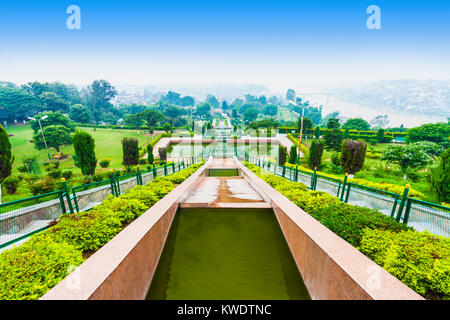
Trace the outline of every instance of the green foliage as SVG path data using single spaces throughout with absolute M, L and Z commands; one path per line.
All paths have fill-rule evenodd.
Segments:
M 361 118 L 353 118 L 349 119 L 344 123 L 342 127 L 343 129 L 356 130 L 362 131 L 369 130 L 370 128 L 370 124 L 365 120 Z
M 0 86 L 0 105 L 4 108 L 9 112 L 15 115 L 26 113 L 34 113 L 42 111 L 44 107 L 38 98 L 32 95 L 21 89 L 11 88 Z
M 111 162 L 111 159 L 107 158 L 104 158 L 100 160 L 99 165 L 103 168 L 108 168 Z
M 377 132 L 377 141 L 380 143 L 384 142 L 385 133 L 384 129 L 380 128 Z
M 17 176 L 9 176 L 3 181 L 3 185 L 8 193 L 9 194 L 14 194 L 17 190 L 17 188 L 21 179 Z
M 163 147 L 162 147 L 158 149 L 158 151 L 160 158 L 161 161 L 166 161 L 167 159 L 167 149 Z
M 147 159 L 149 164 L 154 164 L 154 160 L 153 147 L 151 144 L 148 144 L 147 147 Z
M 45 137 L 45 142 L 49 148 L 54 148 L 59 154 L 60 150 L 60 147 L 64 145 L 71 145 L 73 142 L 72 137 L 70 133 L 70 129 L 65 126 L 61 125 L 52 125 L 44 128 L 43 130 Z M 38 131 L 33 137 L 36 149 L 40 150 L 45 149 L 45 145 L 43 136 L 41 131 Z
M 286 162 L 288 153 L 287 149 L 288 148 L 280 145 L 278 151 L 279 151 L 278 158 L 278 165 L 280 166 L 284 166 Z
M 69 170 L 64 171 L 62 173 L 62 177 L 67 180 L 71 179 L 73 176 L 73 171 Z
M 56 190 L 56 184 L 54 179 L 53 179 L 49 176 L 45 176 L 43 179 L 31 181 L 29 183 L 29 188 L 33 196 L 39 195 L 52 192 Z
M 138 140 L 134 138 L 125 138 L 122 140 L 123 154 L 123 164 L 126 166 L 130 166 L 137 165 L 139 162 L 139 153 Z
M 409 231 L 396 233 L 389 231 L 365 229 L 363 235 L 359 250 L 382 267 L 418 293 L 429 299 L 450 299 L 450 239 L 433 235 L 427 232 L 421 232 Z
M 76 104 L 76 105 L 71 106 L 69 110 L 69 115 L 70 119 L 78 123 L 90 123 L 93 119 L 92 113 L 90 112 L 89 108 L 85 106 L 80 104 Z
M 381 159 L 399 165 L 403 172 L 406 172 L 407 168 L 421 168 L 428 164 L 430 160 L 430 156 L 426 152 L 420 144 L 414 144 L 402 145 L 389 145 L 383 154 Z
M 82 253 L 73 246 L 63 242 L 59 243 L 46 233 L 44 233 L 38 236 L 34 236 L 28 241 L 18 247 L 5 251 L 0 254 L 0 296 L 0 300 L 21 300 L 28 299 L 37 300 L 44 294 L 68 275 L 71 267 L 77 266 L 83 263 Z
M 11 146 L 8 135 L 4 129 L 0 124 L 0 183 L 1 183 L 11 174 L 12 166 L 14 159 L 11 152 Z
M 252 107 L 252 108 L 247 109 L 243 114 L 243 120 L 247 123 L 249 123 L 256 120 L 258 116 L 259 112 L 258 109 Z
M 290 149 L 289 156 L 289 158 L 288 162 L 292 164 L 296 164 L 297 162 L 297 147 L 294 145 L 292 145 Z
M 328 119 L 327 128 L 331 130 L 326 131 L 324 135 L 325 149 L 328 150 L 338 151 L 341 149 L 341 145 L 343 140 L 343 134 L 339 129 L 340 125 L 339 123 L 339 119 L 334 118 L 330 118 Z
M 439 164 L 432 172 L 431 179 L 431 187 L 436 193 L 440 202 L 450 202 L 450 149 L 447 149 L 441 156 Z
M 331 162 L 336 166 L 340 166 L 341 164 L 341 154 L 338 152 L 333 152 L 331 155 Z
M 434 124 L 425 124 L 418 127 L 412 128 L 407 131 L 406 140 L 409 143 L 417 142 L 422 141 L 429 141 L 437 143 L 448 142 L 450 134 L 450 124 L 446 123 L 436 123 Z
M 313 140 L 310 147 L 309 154 L 309 167 L 312 169 L 316 168 L 318 169 L 319 168 L 322 161 L 322 159 L 323 151 L 324 147 L 321 141 L 317 140 Z
M 344 171 L 350 173 L 348 174 L 353 174 L 361 170 L 364 164 L 365 156 L 367 147 L 365 142 L 362 141 L 346 140 L 342 144 L 341 161 L 341 165 Z
M 319 126 L 317 126 L 314 130 L 314 137 L 317 139 L 319 139 L 321 135 L 321 130 Z
M 42 112 L 32 117 L 35 119 L 41 119 L 42 117 L 47 116 L 47 118 L 39 121 L 40 122 L 45 134 L 45 127 L 51 126 L 55 126 L 59 125 L 68 128 L 70 132 L 73 132 L 75 127 L 74 123 L 66 116 L 59 112 Z M 35 134 L 40 130 L 39 122 L 36 120 L 31 120 L 30 124 Z
M 48 176 L 53 179 L 57 179 L 61 178 L 62 174 L 62 170 L 60 169 L 53 169 L 55 170 L 48 171 Z
M 84 131 L 78 130 L 74 133 L 73 139 L 75 152 L 77 156 L 77 163 L 81 170 L 84 175 L 94 175 L 97 163 L 97 159 L 95 155 L 95 142 L 92 136 L 88 133 Z

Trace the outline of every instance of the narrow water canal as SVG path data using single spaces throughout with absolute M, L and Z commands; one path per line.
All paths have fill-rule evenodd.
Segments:
M 149 299 L 167 299 L 172 300 L 185 299 L 310 299 L 310 298 L 272 209 L 183 208 L 177 212 L 147 297 Z

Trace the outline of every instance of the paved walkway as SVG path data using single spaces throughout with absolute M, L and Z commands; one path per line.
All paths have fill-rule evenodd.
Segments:
M 266 203 L 262 197 L 254 190 L 242 176 L 232 176 L 228 177 L 205 177 L 196 189 L 180 206 L 184 208 L 267 208 L 271 208 L 270 204 Z M 233 158 L 214 158 L 211 165 L 211 169 L 236 169 Z

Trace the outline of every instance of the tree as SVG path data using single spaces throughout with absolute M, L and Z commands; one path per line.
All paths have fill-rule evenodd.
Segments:
M 222 100 L 222 105 L 221 107 L 224 112 L 226 112 L 226 111 L 229 107 L 229 106 L 225 100 L 223 102 Z
M 170 132 L 172 129 L 172 125 L 171 127 L 170 123 L 166 122 L 163 126 L 163 130 L 167 132 L 167 133 L 171 133 Z
M 232 118 L 238 118 L 238 114 L 237 109 L 232 109 Z
M 440 202 L 450 203 L 450 149 L 447 149 L 441 156 L 439 164 L 437 168 L 432 171 L 431 180 L 431 187 L 436 193 Z
M 341 148 L 342 143 L 343 139 L 343 135 L 339 128 L 340 127 L 339 120 L 335 118 L 329 118 L 328 120 L 327 127 L 329 130 L 324 134 L 325 148 L 325 149 L 330 150 L 339 151 Z
M 63 126 L 67 128 L 72 132 L 75 130 L 75 126 L 72 120 L 67 117 L 61 113 L 59 112 L 43 112 L 33 116 L 34 120 L 30 121 L 31 128 L 33 129 L 34 133 L 37 133 L 40 128 L 39 123 L 36 119 L 41 119 L 45 116 L 47 116 L 47 118 L 40 121 L 42 128 L 44 128 L 51 125 L 56 126 L 54 125 L 59 125 Z
M 280 145 L 279 148 L 278 162 L 279 166 L 284 166 L 286 162 L 288 154 L 287 149 L 287 147 Z
M 164 115 L 159 111 L 153 108 L 149 108 L 143 112 L 143 116 L 147 123 L 150 127 L 155 127 L 157 123 L 165 119 Z
M 72 105 L 69 109 L 69 115 L 70 119 L 76 122 L 81 123 L 91 123 L 93 119 L 92 113 L 90 112 L 89 108 L 85 106 L 80 104 Z
M 288 89 L 286 93 L 286 100 L 290 101 L 294 101 L 296 94 L 294 90 L 292 89 Z
M 366 152 L 367 146 L 365 142 L 361 141 L 356 141 L 348 139 L 348 140 L 343 141 L 342 145 L 341 160 L 341 165 L 344 171 L 350 174 L 354 174 L 362 169 L 364 163 Z
M 296 164 L 297 162 L 297 146 L 293 145 L 292 145 L 290 149 L 289 158 L 288 162 L 292 164 Z
M 314 131 L 314 137 L 317 139 L 319 139 L 321 135 L 321 130 L 319 126 L 317 126 Z
M 11 175 L 12 165 L 14 161 L 14 157 L 12 156 L 11 147 L 8 134 L 0 124 L 0 204 L 1 202 L 1 184 L 5 179 Z
M 196 115 L 203 118 L 210 118 L 211 106 L 209 103 L 202 103 L 196 106 L 195 115 Z
M 448 142 L 450 134 L 450 125 L 447 123 L 437 123 L 433 124 L 425 124 L 418 127 L 412 128 L 407 131 L 406 140 L 407 143 L 411 143 L 421 141 L 429 141 L 433 142 L 440 143 Z
M 379 130 L 378 128 L 377 135 L 377 140 L 380 144 L 381 143 L 383 142 L 385 137 L 385 133 L 384 129 L 380 128 Z
M 312 169 L 319 168 L 322 160 L 323 151 L 324 147 L 321 141 L 315 139 L 311 142 L 311 146 L 309 152 L 309 167 Z
M 256 108 L 251 108 L 244 112 L 243 117 L 244 121 L 247 123 L 249 123 L 256 120 L 258 116 L 259 112 Z
M 346 121 L 342 127 L 343 129 L 356 130 L 361 131 L 365 131 L 370 129 L 370 127 L 369 123 L 365 120 L 361 118 L 351 118 Z
M 167 159 L 167 149 L 163 147 L 162 147 L 158 149 L 158 152 L 160 156 L 160 160 L 165 162 Z
M 414 144 L 410 144 L 408 145 L 389 145 L 383 154 L 381 159 L 389 162 L 395 164 L 399 165 L 403 173 L 406 174 L 408 168 L 414 168 L 418 169 L 422 168 L 428 164 L 430 160 L 430 156 L 426 153 L 420 145 Z
M 273 104 L 268 104 L 270 105 L 266 105 L 263 110 L 263 114 L 270 116 L 276 116 L 278 113 L 278 108 L 277 106 Z
M 71 145 L 73 142 L 72 137 L 70 133 L 70 129 L 62 125 L 52 125 L 50 126 L 46 126 L 43 130 L 45 136 L 45 140 L 48 148 L 54 148 L 60 154 L 60 147 L 64 145 Z M 45 149 L 45 145 L 44 140 L 42 136 L 42 132 L 40 130 L 32 136 L 35 144 L 35 148 L 39 150 Z
M 168 104 L 179 105 L 181 100 L 181 98 L 180 94 L 173 91 L 168 91 L 168 93 L 160 100 L 163 102 L 167 102 Z
M 4 109 L 10 113 L 16 118 L 23 118 L 27 115 L 31 115 L 44 110 L 44 107 L 39 99 L 23 90 L 0 86 L 0 104 Z
M 179 105 L 182 106 L 186 107 L 189 106 L 194 106 L 195 102 L 194 98 L 190 96 L 185 96 L 180 100 Z
M 95 153 L 95 141 L 93 137 L 88 133 L 77 129 L 73 137 L 73 141 L 75 153 L 77 157 L 77 164 L 80 168 L 83 174 L 91 176 L 95 174 L 95 170 L 97 163 L 97 159 Z
M 311 129 L 315 126 L 314 125 L 311 119 L 309 118 L 304 117 L 303 120 L 303 134 L 306 130 L 307 129 Z M 299 117 L 297 121 L 297 127 L 300 133 L 301 127 L 301 117 Z
M 147 159 L 149 164 L 153 164 L 154 163 L 153 146 L 149 143 L 147 146 Z
M 129 115 L 125 118 L 125 124 L 126 126 L 135 127 L 139 130 L 144 123 L 145 120 L 144 115 L 143 113 L 137 113 L 139 114 Z
M 139 153 L 138 140 L 135 138 L 124 137 L 122 141 L 123 155 L 123 164 L 126 166 L 138 165 L 139 161 Z
M 42 103 L 47 111 L 59 111 L 65 113 L 69 111 L 69 103 L 57 95 L 56 93 L 52 92 L 43 92 L 43 93 L 39 95 L 39 97 Z
M 112 123 L 111 118 L 111 115 L 114 115 L 114 108 L 110 102 L 117 94 L 116 90 L 108 81 L 104 80 L 95 80 L 87 89 L 87 97 L 88 105 L 93 115 L 95 120 L 99 121 L 101 120 Z M 112 114 L 108 116 L 110 119 L 105 120 L 105 114 L 110 113 Z
M 220 104 L 216 97 L 212 95 L 207 95 L 206 99 L 206 103 L 210 104 L 213 108 L 219 108 Z

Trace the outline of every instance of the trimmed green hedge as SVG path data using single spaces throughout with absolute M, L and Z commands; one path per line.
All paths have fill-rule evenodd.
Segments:
M 125 226 L 145 212 L 149 208 L 171 191 L 199 168 L 203 164 L 199 163 L 191 166 L 172 175 L 158 178 L 144 186 L 138 186 L 129 190 L 125 194 L 118 197 L 108 196 L 102 203 L 91 211 L 61 216 L 59 222 L 44 232 L 31 236 L 30 240 L 18 247 L 0 253 L 0 300 L 38 299 L 67 276 L 71 269 L 82 264 L 85 258 L 103 246 L 122 230 Z
M 342 202 L 336 197 L 320 191 L 307 191 L 307 187 L 303 184 L 298 182 L 292 182 L 284 178 L 273 175 L 252 164 L 245 162 L 246 166 L 270 185 L 329 229 L 354 246 L 371 259 L 418 293 L 429 299 L 450 299 L 450 239 L 432 235 L 427 232 L 418 232 L 375 210 L 351 205 Z

